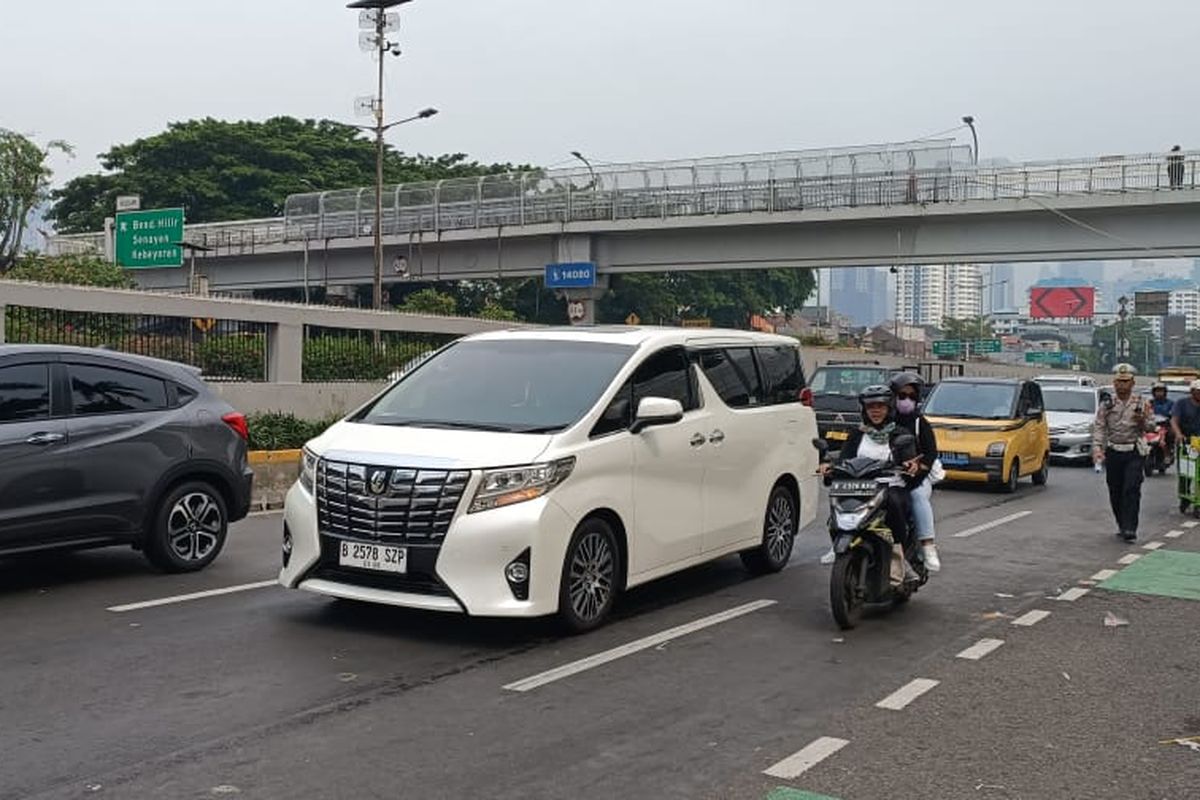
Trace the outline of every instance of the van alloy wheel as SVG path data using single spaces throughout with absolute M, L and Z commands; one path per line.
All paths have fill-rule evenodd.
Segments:
M 621 562 L 616 536 L 608 522 L 598 517 L 586 519 L 577 529 L 565 555 L 559 595 L 559 615 L 568 629 L 574 632 L 583 632 L 599 626 L 607 619 L 619 590 Z

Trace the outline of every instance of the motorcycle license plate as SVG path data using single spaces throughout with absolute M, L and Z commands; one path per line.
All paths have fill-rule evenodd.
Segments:
M 852 495 L 871 494 L 878 490 L 878 484 L 874 481 L 834 481 L 830 487 L 830 494 L 835 495 Z
M 848 439 L 848 433 L 844 431 L 831 431 L 827 434 L 827 438 L 831 440 L 844 441 Z
M 339 565 L 361 569 L 404 574 L 407 570 L 407 548 L 400 547 L 342 541 L 340 545 Z

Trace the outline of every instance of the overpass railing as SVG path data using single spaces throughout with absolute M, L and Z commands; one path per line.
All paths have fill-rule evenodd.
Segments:
M 590 170 L 535 171 L 385 187 L 381 229 L 385 236 L 419 236 L 457 230 L 507 228 L 552 223 L 591 222 L 807 211 L 1046 197 L 1196 189 L 1200 184 L 1200 152 L 1102 157 L 1079 160 L 972 166 L 967 148 L 944 143 L 864 150 L 779 153 L 685 162 L 605 166 Z M 375 216 L 373 187 L 288 196 L 283 218 L 186 226 L 185 239 L 223 253 L 247 253 L 268 245 L 373 237 Z M 55 248 L 103 248 L 102 234 L 55 237 Z

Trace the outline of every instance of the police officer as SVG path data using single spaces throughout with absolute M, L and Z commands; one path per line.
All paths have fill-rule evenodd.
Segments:
M 1094 428 L 1093 457 L 1096 464 L 1103 464 L 1105 468 L 1111 507 L 1118 526 L 1117 536 L 1128 542 L 1136 542 L 1145 456 L 1143 434 L 1155 428 L 1153 414 L 1148 402 L 1132 393 L 1136 371 L 1130 364 L 1122 363 L 1115 366 L 1113 383 L 1116 396 L 1105 400 L 1098 410 Z

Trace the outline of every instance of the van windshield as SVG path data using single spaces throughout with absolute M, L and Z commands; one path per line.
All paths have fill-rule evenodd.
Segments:
M 456 343 L 419 364 L 353 421 L 370 424 L 531 433 L 552 433 L 573 425 L 594 405 L 635 350 L 632 346 L 582 341 L 530 339 L 476 340 Z
M 969 418 L 998 420 L 1012 418 L 1017 388 L 1013 384 L 995 383 L 944 382 L 936 386 L 923 408 L 923 413 L 930 416 Z

